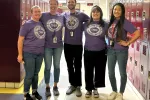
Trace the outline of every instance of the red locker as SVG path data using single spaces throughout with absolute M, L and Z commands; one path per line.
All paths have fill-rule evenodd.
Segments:
M 31 15 L 30 12 L 30 8 L 31 10 L 30 5 L 30 0 L 25 0 L 27 1 L 26 4 L 26 20 L 29 20 Z
M 0 41 L 0 48 L 1 46 L 0 53 L 0 82 L 17 82 L 17 83 L 22 81 L 24 77 L 24 67 L 20 65 L 17 61 L 18 52 L 17 47 L 18 35 L 22 21 L 23 20 L 25 19 L 25 6 L 26 0 L 1 0 L 1 7 L 6 9 L 1 11 L 2 14 L 0 16 L 0 27 L 1 33 L 5 33 L 6 34 L 1 34 Z M 10 16 L 11 14 L 11 18 Z
M 130 22 L 131 21 L 131 17 L 132 7 L 131 3 L 127 3 L 127 18 Z
M 141 2 L 137 2 L 136 13 L 136 25 L 137 29 L 139 29 L 142 37 L 143 32 L 143 26 L 142 21 L 142 17 L 143 5 L 142 4 L 144 3 Z M 143 39 L 143 37 L 139 38 L 139 39 Z
M 25 17 L 26 9 L 26 0 L 22 0 L 21 5 L 21 17 L 22 21 L 26 19 Z
M 136 26 L 136 3 L 132 3 L 131 6 L 132 4 L 131 17 L 131 22 L 134 23 L 132 24 Z
M 147 90 L 147 85 L 148 71 L 148 60 L 149 62 L 148 57 L 148 43 L 142 42 L 141 43 L 141 50 L 140 54 L 141 58 L 140 67 L 140 79 L 141 77 L 140 82 L 140 93 L 144 96 L 142 97 L 146 98 Z
M 134 49 L 135 53 L 134 66 L 134 85 L 138 91 L 140 88 L 140 51 L 141 53 L 140 49 L 141 43 L 140 41 L 136 41 L 135 44 L 135 48 Z
M 150 34 L 149 36 L 149 30 L 150 16 L 149 18 L 150 12 L 149 13 L 150 7 L 149 6 L 150 0 L 148 3 L 148 0 L 144 0 L 143 3 L 143 12 L 142 16 L 143 22 L 143 33 L 142 38 L 143 36 L 143 41 L 148 41 L 149 39 Z

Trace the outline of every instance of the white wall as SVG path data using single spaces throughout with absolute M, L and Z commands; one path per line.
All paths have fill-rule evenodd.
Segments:
M 109 19 L 109 4 L 110 0 L 97 0 L 99 1 L 95 1 L 97 2 L 93 4 L 93 6 L 87 6 L 87 3 L 82 3 L 80 6 L 80 10 L 83 11 L 85 11 L 83 12 L 90 16 L 90 14 L 91 10 L 94 5 L 96 5 L 100 6 L 103 12 L 103 18 L 107 20 Z M 92 3 L 92 2 L 91 1 L 91 3 Z
M 82 3 L 80 6 L 81 13 L 83 10 L 84 12 L 84 13 L 90 16 L 90 14 L 91 10 L 94 5 L 99 5 L 99 3 L 94 3 L 93 6 L 87 6 L 87 3 Z

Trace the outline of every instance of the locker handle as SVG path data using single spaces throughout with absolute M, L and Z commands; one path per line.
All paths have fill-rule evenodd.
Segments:
M 139 17 L 139 11 L 136 11 L 136 17 Z
M 140 70 L 143 75 L 144 73 L 144 66 L 141 65 L 141 66 Z
M 150 71 L 148 71 L 148 78 L 150 81 Z
M 132 57 L 130 57 L 130 62 L 132 62 Z
M 24 15 L 24 14 L 25 13 L 21 12 L 21 17 L 23 21 Z
M 135 66 L 137 66 L 137 61 L 135 59 Z
M 142 13 L 142 19 L 145 20 L 146 14 L 146 12 L 144 10 Z

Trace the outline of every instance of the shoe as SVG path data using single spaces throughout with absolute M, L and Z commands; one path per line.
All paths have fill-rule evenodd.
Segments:
M 117 94 L 117 92 L 113 92 L 108 96 L 108 100 L 114 100 L 116 98 Z
M 92 91 L 87 91 L 85 95 L 86 99 L 87 98 L 91 97 L 92 93 Z
M 46 87 L 46 89 L 45 93 L 46 97 L 47 97 L 51 96 L 50 87 Z
M 53 87 L 53 90 L 54 96 L 58 96 L 59 94 L 58 87 Z
M 66 93 L 68 95 L 72 94 L 76 89 L 74 86 L 70 86 Z
M 94 88 L 93 92 L 94 98 L 98 98 L 99 96 L 99 94 L 96 88 L 95 90 Z
M 33 100 L 33 99 L 30 95 L 29 93 L 28 93 L 24 95 L 24 100 Z
M 76 95 L 77 97 L 81 97 L 82 95 L 81 88 L 78 86 L 76 89 Z
M 37 91 L 33 93 L 32 92 L 32 96 L 37 99 L 40 100 L 42 100 L 42 95 L 41 97 Z
M 115 100 L 123 100 L 123 95 L 120 93 L 118 93 Z

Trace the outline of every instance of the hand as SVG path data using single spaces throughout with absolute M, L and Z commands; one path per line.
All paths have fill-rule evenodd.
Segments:
M 26 20 L 23 20 L 22 23 L 23 26 L 26 22 Z
M 117 43 L 123 46 L 129 46 L 130 43 L 126 41 L 121 40 L 121 41 Z
M 18 59 L 17 57 L 18 62 L 24 64 L 23 57 L 22 55 L 18 55 Z

